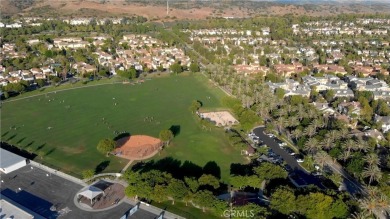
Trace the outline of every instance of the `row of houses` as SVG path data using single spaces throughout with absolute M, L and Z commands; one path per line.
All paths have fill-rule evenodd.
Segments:
M 250 30 L 242 30 L 218 28 L 212 29 L 208 29 L 188 30 L 183 30 L 183 32 L 190 32 L 192 36 L 205 36 L 203 35 L 210 36 L 219 36 L 223 35 L 224 36 L 228 35 L 247 36 L 267 36 L 269 35 L 271 31 L 269 27 L 263 27 L 259 29 L 261 30 L 256 31 Z
M 28 70 L 23 70 L 11 71 L 7 73 L 5 73 L 5 69 L 4 68 L 0 68 L 0 85 L 5 86 L 10 83 L 18 83 L 23 80 L 28 82 L 32 82 L 36 80 L 41 79 L 45 80 L 46 79 L 50 76 L 57 76 L 57 72 L 54 71 L 52 67 L 48 66 L 44 66 L 46 67 L 37 68 L 33 68 Z
M 156 70 L 160 67 L 167 70 L 173 64 L 177 62 L 184 66 L 189 66 L 191 62 L 190 58 L 186 56 L 183 50 L 175 47 L 171 47 L 147 35 L 134 35 L 132 34 L 123 36 L 123 40 L 118 43 L 122 45 L 126 43 L 129 48 L 125 49 L 118 49 L 115 51 L 117 55 L 114 59 L 113 55 L 106 52 L 100 51 L 95 53 L 98 57 L 98 61 L 100 65 L 118 69 L 118 68 L 128 69 L 133 66 L 136 70 L 143 71 L 145 67 L 151 70 Z

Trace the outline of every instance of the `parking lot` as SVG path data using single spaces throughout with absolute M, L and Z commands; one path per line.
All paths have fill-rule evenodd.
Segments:
M 109 210 L 98 212 L 85 211 L 78 208 L 74 203 L 74 197 L 78 191 L 82 188 L 82 186 L 55 175 L 34 167 L 34 168 L 29 165 L 8 174 L 1 173 L 1 195 L 6 197 L 23 206 L 41 215 L 46 218 L 55 218 L 59 217 L 72 219 L 77 218 L 119 218 L 125 214 L 133 206 L 124 202 Z M 147 211 L 139 209 L 135 214 L 130 217 L 135 219 L 154 218 L 157 216 Z
M 298 161 L 301 162 L 303 158 L 298 155 L 297 156 L 293 150 L 285 149 L 287 145 L 278 145 L 284 143 L 282 142 L 271 135 L 271 137 L 264 132 L 266 128 L 262 127 L 258 127 L 253 130 L 253 133 L 257 136 L 259 140 L 266 145 L 272 150 L 268 152 L 268 157 L 273 163 L 278 164 L 286 163 L 285 169 L 288 171 L 290 176 L 297 175 L 292 178 L 295 179 L 299 179 L 298 182 L 304 185 L 312 184 L 316 185 L 320 188 L 325 189 L 325 186 L 321 182 L 319 178 L 307 172 L 299 165 Z

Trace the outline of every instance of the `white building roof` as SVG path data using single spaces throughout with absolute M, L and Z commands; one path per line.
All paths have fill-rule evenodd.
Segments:
M 0 148 L 0 167 L 1 169 L 5 169 L 9 167 L 13 166 L 13 165 L 26 160 L 26 158 L 20 156 L 6 150 L 2 148 Z
M 1 209 L 0 216 L 2 218 L 8 218 L 21 219 L 25 219 L 34 218 L 34 216 L 25 211 L 9 202 L 3 199 L 1 199 L 0 202 Z
M 102 190 L 94 186 L 90 186 L 84 189 L 82 190 L 84 191 L 79 192 L 78 194 L 80 197 L 80 195 L 85 197 L 91 200 L 97 196 L 105 192 L 102 191 Z

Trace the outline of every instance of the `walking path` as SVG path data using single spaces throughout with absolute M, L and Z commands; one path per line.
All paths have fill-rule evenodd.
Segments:
M 130 160 L 126 165 L 120 172 L 120 173 L 124 173 L 127 169 L 132 163 L 134 160 Z

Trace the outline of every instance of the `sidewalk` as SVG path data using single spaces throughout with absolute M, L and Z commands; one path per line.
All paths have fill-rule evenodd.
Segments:
M 168 219 L 185 219 L 185 218 L 180 216 L 164 210 L 148 204 L 143 202 L 141 202 L 139 206 L 140 209 L 150 212 L 156 215 L 161 215 L 159 214 L 163 213 L 163 218 Z M 134 206 L 137 205 L 138 202 L 135 201 L 131 199 L 125 198 L 124 201 Z

